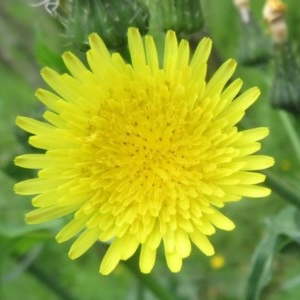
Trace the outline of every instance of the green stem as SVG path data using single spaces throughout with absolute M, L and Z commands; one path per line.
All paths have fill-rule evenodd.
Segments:
M 57 295 L 58 299 L 65 300 L 74 300 L 77 298 L 75 298 L 68 293 L 63 287 L 59 285 L 55 278 L 51 276 L 42 270 L 39 266 L 34 263 L 33 263 L 28 266 L 27 271 L 36 278 L 53 292 Z M 22 260 L 22 258 L 20 257 L 16 257 L 14 258 L 18 261 Z
M 286 131 L 290 139 L 295 152 L 297 158 L 300 164 L 300 140 L 298 135 L 293 124 L 292 123 L 290 116 L 287 112 L 280 110 L 279 111 L 279 117 L 280 117 L 282 122 L 286 129 Z
M 272 172 L 270 171 L 263 171 L 263 173 L 267 176 L 265 181 L 266 185 L 270 188 L 281 197 L 285 200 L 299 209 L 300 209 L 300 192 L 298 191 L 287 183 L 286 180 L 283 179 Z
M 164 287 L 152 276 L 148 274 L 144 274 L 140 272 L 138 264 L 137 257 L 135 256 L 127 261 L 123 261 L 124 265 L 135 275 L 137 279 L 153 293 L 158 299 L 163 300 L 176 300 L 176 297 L 171 293 Z
M 139 300 L 145 300 L 144 285 L 139 281 L 138 280 L 137 291 L 137 295 L 136 299 Z

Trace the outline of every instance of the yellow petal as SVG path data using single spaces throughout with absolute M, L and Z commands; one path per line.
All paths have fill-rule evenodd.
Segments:
M 176 273 L 180 271 L 182 267 L 182 257 L 175 252 L 173 253 L 166 253 L 166 258 L 167 264 L 168 266 L 171 271 L 172 272 Z
M 46 83 L 54 90 L 66 100 L 72 103 L 72 102 L 77 101 L 79 88 L 78 87 L 78 82 L 74 78 L 67 74 L 61 75 L 49 68 L 43 68 L 41 72 L 41 74 Z
M 50 221 L 61 217 L 69 214 L 77 210 L 79 206 L 70 206 L 62 207 L 52 206 L 54 207 L 39 208 L 27 214 L 25 219 L 27 223 L 32 224 L 38 224 Z
M 194 230 L 196 231 L 189 233 L 190 238 L 193 243 L 206 255 L 208 256 L 212 256 L 215 252 L 213 247 L 207 237 L 198 231 Z
M 243 170 L 252 171 L 264 169 L 268 168 L 274 165 L 274 159 L 271 157 L 263 155 L 250 155 L 252 156 L 243 157 L 242 160 L 245 164 L 245 165 L 243 168 Z
M 69 51 L 67 52 L 65 52 L 62 57 L 65 64 L 68 69 L 75 78 L 82 82 L 87 82 L 93 75 L 75 55 Z
M 69 256 L 72 260 L 77 258 L 87 251 L 99 238 L 100 231 L 97 227 L 92 229 L 87 229 L 81 234 L 80 235 L 74 243 L 73 243 L 69 252 Z
M 189 62 L 189 51 L 190 53 L 189 45 L 188 41 L 184 40 L 181 40 L 179 44 L 178 51 L 178 57 L 177 62 L 176 69 L 181 70 L 187 67 Z
M 205 94 L 204 98 L 205 97 L 212 98 L 216 95 L 219 95 L 223 89 L 228 80 L 230 79 L 234 72 L 236 68 L 237 64 L 233 59 L 229 59 L 224 63 L 221 66 L 214 74 L 207 84 Z
M 119 262 L 121 258 L 122 249 L 115 240 L 110 246 L 103 259 L 101 263 L 99 272 L 104 275 L 108 275 L 110 273 L 115 269 Z
M 220 95 L 221 100 L 219 102 L 218 106 L 215 107 L 215 114 L 217 115 L 224 109 L 229 105 L 236 96 L 240 90 L 242 86 L 243 83 L 241 79 L 238 78 L 229 84 Z
M 32 199 L 32 204 L 33 206 L 42 208 L 43 207 L 49 207 L 57 205 L 57 201 L 59 197 L 59 196 L 56 190 L 52 190 L 52 191 L 42 193 Z
M 234 229 L 235 228 L 235 224 L 229 219 L 219 212 L 220 211 L 214 210 L 216 211 L 212 214 L 207 215 L 207 218 L 217 227 L 223 230 L 230 231 Z
M 148 64 L 153 75 L 159 70 L 159 65 L 158 56 L 155 44 L 152 36 L 146 36 L 145 39 L 145 48 L 147 60 L 147 64 Z
M 254 87 L 247 90 L 243 93 L 230 104 L 227 109 L 223 111 L 220 115 L 226 117 L 226 115 L 233 115 L 236 113 L 243 112 L 255 102 L 260 94 L 260 90 L 258 88 Z
M 50 191 L 53 190 L 63 182 L 63 180 L 61 179 L 44 180 L 39 178 L 34 178 L 17 183 L 14 187 L 15 191 L 17 194 L 26 195 L 32 195 Z
M 190 255 L 191 251 L 191 245 L 190 240 L 188 235 L 185 231 L 181 229 L 177 229 L 175 233 L 175 252 L 179 254 L 182 258 L 188 257 Z
M 132 235 L 127 233 L 127 234 L 124 235 L 124 237 L 120 238 L 118 242 L 120 247 L 123 249 L 122 254 L 120 258 L 123 260 L 126 260 L 132 256 L 136 251 L 139 245 L 139 243 L 138 243 L 135 235 Z
M 269 132 L 269 128 L 263 127 L 258 127 L 260 128 L 255 128 L 242 131 L 238 134 L 240 134 L 239 140 L 238 138 L 234 144 L 234 145 L 239 146 L 246 144 L 246 145 L 252 142 L 258 141 L 268 136 Z
M 70 239 L 80 232 L 80 231 L 84 229 L 85 225 L 88 220 L 90 216 L 86 215 L 83 215 L 79 218 L 75 218 L 71 221 L 65 226 L 64 226 L 62 230 L 61 229 L 57 235 L 56 234 L 56 239 L 58 243 L 61 243 Z
M 148 245 L 142 244 L 139 261 L 139 265 L 142 273 L 149 273 L 152 271 L 156 258 L 156 249 L 152 249 L 147 246 Z
M 178 44 L 176 35 L 174 31 L 170 30 L 169 30 L 166 35 L 165 41 L 164 58 L 163 65 L 163 69 L 165 70 L 167 78 L 172 74 L 176 67 L 178 50 Z
M 109 68 L 111 64 L 111 55 L 104 43 L 102 39 L 95 33 L 92 33 L 89 37 L 89 43 L 91 48 L 87 53 L 87 58 L 89 65 L 93 72 L 101 78 L 107 68 Z
M 137 28 L 129 28 L 128 33 L 128 44 L 131 56 L 132 64 L 133 67 L 136 71 L 143 70 L 146 64 L 146 61 L 145 52 L 142 39 L 140 34 Z
M 175 242 L 174 232 L 168 229 L 163 237 L 164 246 L 166 254 L 167 253 L 172 253 L 174 252 Z
M 16 119 L 16 123 L 19 127 L 28 132 L 34 134 L 51 134 L 51 132 L 56 128 L 48 124 L 31 118 L 25 117 L 17 117 Z
M 257 184 L 265 181 L 266 176 L 264 174 L 253 172 L 239 171 L 241 172 L 237 172 L 234 176 L 235 177 L 238 179 L 239 179 L 239 183 L 246 184 Z
M 38 99 L 45 105 L 49 108 L 58 113 L 59 113 L 62 111 L 61 107 L 56 104 L 60 103 L 65 101 L 63 99 L 58 96 L 46 90 L 39 88 L 36 92 L 35 94 Z
M 207 218 L 203 216 L 200 221 L 200 224 L 202 225 L 198 225 L 199 230 L 204 234 L 207 235 L 211 235 L 215 233 L 216 231 L 215 227 L 211 224 L 210 220 L 207 220 Z
M 23 155 L 16 157 L 14 161 L 15 165 L 20 166 L 24 168 L 35 169 L 39 169 L 43 168 L 50 167 L 53 165 L 53 161 L 48 157 L 44 154 L 26 154 L 24 155 Z
M 192 69 L 198 66 L 198 65 L 202 65 L 204 62 L 206 65 L 209 56 L 211 52 L 212 44 L 212 42 L 210 38 L 204 37 L 200 42 L 197 47 L 191 61 L 190 66 Z
M 246 197 L 256 198 L 269 196 L 271 192 L 271 190 L 265 187 L 253 185 L 235 185 L 237 186 L 228 187 L 224 187 L 224 190 L 230 192 L 230 193 L 234 193 L 241 196 Z

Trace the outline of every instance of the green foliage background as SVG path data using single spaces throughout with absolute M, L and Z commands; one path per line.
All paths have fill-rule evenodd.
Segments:
M 99 261 L 104 252 L 97 246 L 76 261 L 69 260 L 67 254 L 70 243 L 59 245 L 53 239 L 61 224 L 59 221 L 39 226 L 25 225 L 24 214 L 31 209 L 30 199 L 13 195 L 13 184 L 21 179 L 30 177 L 31 173 L 13 166 L 13 157 L 29 150 L 27 135 L 15 127 L 14 122 L 16 115 L 40 116 L 43 108 L 34 98 L 34 90 L 44 85 L 39 76 L 41 66 L 47 65 L 61 71 L 65 70 L 59 55 L 68 48 L 80 55 L 80 51 L 62 35 L 62 27 L 42 7 L 34 8 L 27 1 L 11 0 L 2 0 L 0 4 L 0 205 L 0 299 L 6 300 L 23 299 L 29 300 L 82 299 L 90 300 L 103 299 L 156 299 L 140 278 L 134 275 L 126 265 L 120 265 L 112 275 L 105 277 L 98 274 Z M 243 79 L 245 89 L 257 85 L 262 91 L 260 99 L 249 112 L 242 124 L 245 128 L 255 126 L 270 126 L 271 134 L 263 143 L 262 152 L 275 157 L 277 163 L 270 172 L 291 194 L 276 188 L 269 198 L 255 200 L 245 199 L 241 202 L 228 205 L 224 210 L 235 221 L 237 228 L 231 233 L 219 231 L 212 239 L 218 254 L 225 258 L 225 267 L 213 270 L 209 259 L 196 250 L 184 263 L 183 270 L 178 274 L 172 274 L 167 270 L 161 253 L 152 276 L 165 288 L 170 290 L 177 299 L 231 300 L 236 299 L 294 300 L 300 298 L 300 247 L 300 217 L 298 211 L 300 204 L 299 172 L 300 156 L 297 146 L 299 139 L 299 116 L 289 116 L 270 108 L 268 98 L 271 92 L 271 85 L 274 72 L 274 59 L 258 66 L 239 66 L 235 76 Z M 205 27 L 199 34 L 191 38 L 192 42 L 202 35 L 210 35 L 214 42 L 214 53 L 210 63 L 212 69 L 229 57 L 236 57 L 241 34 L 239 16 L 231 0 L 203 0 L 202 5 L 205 18 Z M 299 59 L 300 23 L 299 1 L 285 0 L 288 7 L 286 16 L 293 48 Z M 150 32 L 160 41 L 163 35 L 156 9 L 158 0 L 144 1 L 150 8 Z M 261 15 L 263 1 L 252 0 L 252 11 L 268 40 L 267 31 Z

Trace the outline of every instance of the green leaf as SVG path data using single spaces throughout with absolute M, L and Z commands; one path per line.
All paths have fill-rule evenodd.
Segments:
M 56 52 L 49 44 L 49 41 L 43 37 L 41 32 L 38 32 L 36 40 L 36 45 L 35 49 L 36 53 L 36 57 L 38 62 L 41 66 L 48 66 L 54 69 L 59 72 L 65 71 L 65 67 L 62 60 L 60 52 Z
M 299 211 L 293 207 L 288 207 L 284 209 L 276 216 L 267 223 L 268 233 L 264 239 L 259 243 L 255 251 L 252 259 L 250 276 L 249 276 L 246 294 L 246 300 L 254 300 L 259 299 L 259 296 L 263 288 L 270 282 L 272 275 L 272 263 L 276 254 L 281 251 L 285 251 L 290 245 L 296 246 L 293 244 L 297 243 L 299 248 L 300 240 L 300 234 L 298 218 L 299 218 Z

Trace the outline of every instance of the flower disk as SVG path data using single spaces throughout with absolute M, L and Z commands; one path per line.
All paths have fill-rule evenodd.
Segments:
M 37 178 L 18 183 L 15 187 L 17 194 L 36 195 L 31 202 L 37 208 L 27 215 L 27 223 L 41 223 L 71 214 L 73 218 L 57 235 L 58 243 L 77 237 L 69 252 L 70 258 L 75 259 L 88 250 L 96 241 L 109 242 L 109 247 L 99 269 L 102 274 L 109 274 L 121 260 L 125 260 L 132 256 L 140 245 L 140 270 L 145 273 L 151 272 L 155 262 L 157 249 L 163 242 L 166 261 L 171 271 L 178 272 L 181 268 L 183 258 L 189 256 L 192 242 L 206 255 L 214 255 L 214 249 L 207 237 L 215 233 L 215 227 L 225 230 L 233 230 L 234 224 L 217 210 L 227 202 L 239 200 L 243 197 L 263 197 L 269 194 L 269 189 L 255 185 L 264 181 L 264 175 L 253 171 L 270 167 L 274 160 L 267 156 L 252 154 L 260 149 L 259 140 L 268 135 L 268 128 L 261 128 L 239 131 L 236 125 L 243 117 L 247 108 L 258 98 L 259 90 L 255 87 L 237 96 L 243 83 L 239 78 L 227 84 L 236 67 L 235 61 L 229 60 L 220 67 L 208 82 L 206 82 L 207 61 L 211 48 L 211 40 L 205 37 L 199 44 L 192 58 L 189 57 L 189 43 L 182 39 L 179 45 L 175 34 L 172 30 L 166 34 L 163 64 L 159 65 L 155 44 L 151 36 L 146 36 L 144 43 L 137 29 L 131 27 L 128 32 L 128 41 L 132 64 L 126 63 L 118 53 L 110 54 L 100 37 L 92 33 L 89 38 L 90 50 L 86 53 L 90 70 L 85 67 L 76 56 L 68 51 L 62 57 L 70 73 L 61 75 L 48 68 L 42 69 L 42 77 L 57 94 L 41 89 L 37 90 L 37 96 L 49 109 L 44 114 L 45 123 L 25 117 L 17 117 L 17 125 L 32 135 L 28 141 L 32 146 L 45 150 L 45 154 L 25 154 L 14 159 L 17 166 L 39 170 Z

